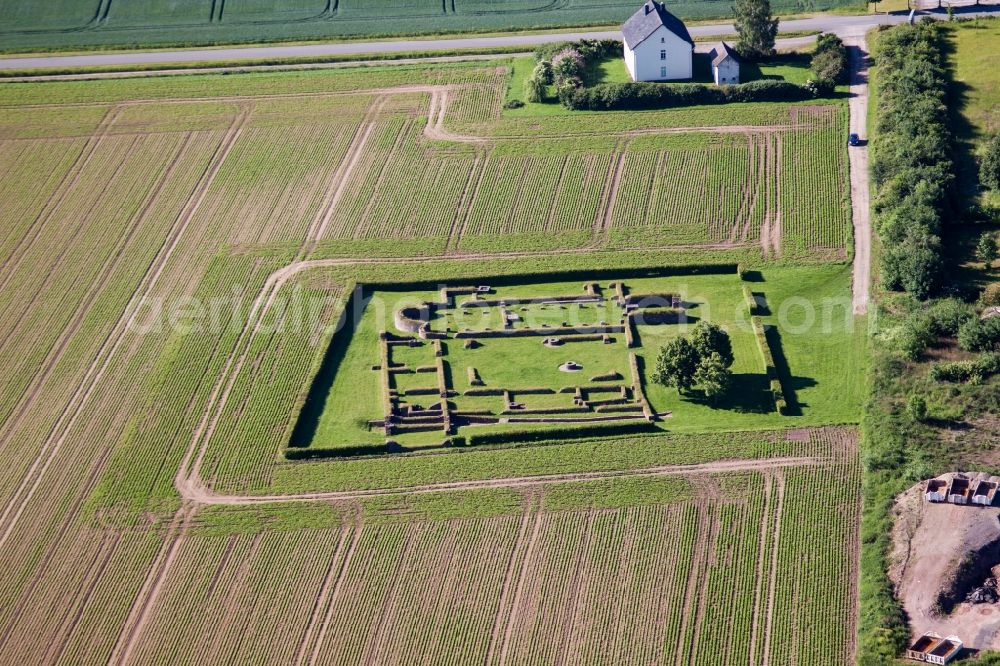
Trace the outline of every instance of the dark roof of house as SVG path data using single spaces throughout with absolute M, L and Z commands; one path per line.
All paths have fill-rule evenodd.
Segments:
M 709 54 L 712 59 L 713 66 L 719 66 L 725 59 L 730 57 L 738 62 L 739 58 L 735 51 L 732 50 L 725 42 L 721 42 L 719 47 L 713 47 Z
M 624 40 L 630 49 L 634 48 L 662 26 L 693 46 L 694 44 L 686 27 L 682 21 L 665 9 L 663 4 L 654 0 L 649 0 L 623 24 L 622 31 Z

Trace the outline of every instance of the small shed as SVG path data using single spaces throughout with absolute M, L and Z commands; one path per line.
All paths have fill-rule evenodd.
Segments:
M 960 475 L 956 474 L 952 479 L 948 491 L 948 501 L 954 504 L 964 505 L 969 503 L 970 490 L 970 483 L 968 479 Z
M 997 490 L 997 482 L 984 479 L 975 484 L 972 496 L 972 503 L 977 505 L 988 506 L 992 506 Z
M 962 641 L 954 635 L 943 638 L 938 634 L 929 632 L 922 635 L 911 644 L 906 651 L 906 657 L 912 660 L 943 665 L 948 663 L 957 657 L 961 652 L 963 645 Z
M 723 41 L 717 46 L 712 48 L 709 54 L 712 64 L 712 70 L 714 82 L 718 85 L 727 85 L 740 83 L 740 61 L 738 56 L 734 50 Z
M 961 652 L 963 645 L 962 641 L 956 636 L 952 635 L 940 640 L 937 644 L 930 648 L 926 654 L 925 661 L 929 663 L 944 665 L 956 658 Z
M 947 490 L 947 482 L 942 479 L 932 479 L 927 482 L 925 490 L 925 499 L 930 502 L 945 502 L 947 498 L 946 494 Z

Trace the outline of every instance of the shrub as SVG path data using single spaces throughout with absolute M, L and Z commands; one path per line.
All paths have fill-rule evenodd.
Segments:
M 975 311 L 972 306 L 956 298 L 947 298 L 936 301 L 928 308 L 927 313 L 931 330 L 934 335 L 947 336 L 956 335 L 961 326 L 976 316 Z
M 907 405 L 907 412 L 914 421 L 921 422 L 925 420 L 927 416 L 927 405 L 925 400 L 922 396 L 914 394 L 910 396 Z
M 824 33 L 818 36 L 815 49 L 811 61 L 811 68 L 818 80 L 831 82 L 832 84 L 845 83 L 849 72 L 848 54 L 845 46 L 839 37 L 831 33 Z
M 518 99 L 513 99 L 506 102 L 503 106 L 504 109 L 516 109 L 524 107 L 524 102 Z M 531 101 L 536 101 L 534 100 L 528 100 Z
M 1000 189 L 1000 134 L 994 134 L 987 143 L 985 151 L 981 159 L 979 171 L 981 184 L 987 188 L 995 190 Z
M 938 382 L 964 382 L 979 383 L 992 376 L 1000 373 L 1000 353 L 988 353 L 972 361 L 966 361 L 934 364 L 929 373 L 931 379 Z
M 987 307 L 996 306 L 1000 305 L 1000 282 L 995 282 L 986 286 L 980 296 L 979 301 L 982 306 Z
M 985 270 L 990 270 L 994 261 L 997 259 L 998 253 L 997 241 L 994 235 L 990 232 L 984 232 L 979 237 L 976 248 L 976 256 L 983 264 Z
M 996 349 L 1000 343 L 1000 317 L 990 317 L 984 320 L 973 319 L 962 325 L 958 333 L 958 342 L 961 349 L 972 352 L 992 351 Z

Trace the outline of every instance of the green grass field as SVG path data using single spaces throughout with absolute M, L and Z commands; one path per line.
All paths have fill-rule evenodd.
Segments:
M 573 0 L 567 3 L 553 3 L 542 0 L 416 0 L 401 6 L 385 0 L 294 0 L 278 3 L 273 0 L 201 0 L 140 2 L 133 0 L 46 0 L 42 2 L 7 0 L 0 6 L 0 38 L 5 49 L 67 48 L 97 46 L 154 46 L 166 44 L 199 44 L 314 39 L 327 37 L 399 35 L 618 24 L 635 10 L 636 3 L 619 0 Z M 670 7 L 680 16 L 691 19 L 729 16 L 731 10 L 727 3 L 686 1 Z M 777 12 L 819 11 L 853 4 L 842 0 L 822 0 L 805 6 L 786 0 L 779 0 L 772 5 Z
M 975 168 L 974 156 L 980 153 L 985 141 L 1000 130 L 1000 74 L 993 65 L 992 51 L 981 46 L 1000 39 L 1000 21 L 984 19 L 955 24 L 951 32 L 951 37 L 954 48 L 952 59 L 957 102 L 955 124 L 963 149 L 959 154 L 959 167 L 963 170 L 960 183 L 977 182 L 973 172 Z M 1000 205 L 1000 193 L 984 193 L 985 202 L 994 205 Z
M 631 114 L 502 112 L 511 59 L 470 64 L 0 85 L 0 354 L 5 360 L 0 386 L 0 663 L 403 663 L 550 663 L 558 659 L 597 663 L 785 663 L 820 666 L 852 660 L 861 476 L 856 427 L 865 361 L 864 320 L 845 315 L 851 301 L 843 105 L 736 105 Z M 350 344 L 338 346 L 337 322 L 354 317 L 351 295 L 359 284 L 380 292 L 473 282 L 551 294 L 577 291 L 597 271 L 603 284 L 621 274 L 638 292 L 670 287 L 734 333 L 740 392 L 717 408 L 650 386 L 649 399 L 674 415 L 656 431 L 595 437 L 503 443 L 334 459 L 290 460 L 285 454 L 312 385 L 331 349 L 357 374 L 335 372 L 323 427 L 349 434 L 379 411 L 374 308 L 360 311 Z M 540 344 L 495 353 L 457 349 L 452 381 L 461 385 L 473 363 L 487 383 L 555 381 Z M 763 356 L 740 318 L 748 311 L 743 286 L 767 297 L 761 320 L 776 327 L 775 369 L 794 410 L 787 416 L 758 410 L 749 395 L 763 390 Z M 590 370 L 623 372 L 621 352 L 594 346 L 569 351 Z M 663 276 L 664 268 L 730 264 L 726 275 Z M 643 354 L 652 353 L 666 336 L 661 326 L 639 329 Z M 400 350 L 397 361 L 417 367 L 436 363 L 420 348 Z M 416 372 L 401 379 L 403 391 L 431 387 L 430 375 Z M 528 407 L 551 410 L 561 394 L 526 395 Z M 469 396 L 465 409 L 499 409 L 495 401 Z M 547 322 L 562 318 L 539 307 L 524 311 Z

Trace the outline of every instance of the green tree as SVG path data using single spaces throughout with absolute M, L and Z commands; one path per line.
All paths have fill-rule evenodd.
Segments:
M 731 367 L 734 361 L 731 339 L 727 332 L 718 325 L 702 320 L 697 323 L 692 331 L 691 340 L 701 360 L 713 354 L 718 354 L 725 368 Z
M 546 90 L 546 85 L 543 78 L 538 75 L 538 67 L 536 70 L 525 82 L 524 94 L 527 101 L 535 103 L 544 101 Z
M 704 394 L 709 401 L 714 402 L 727 393 L 731 385 L 732 379 L 732 374 L 729 368 L 732 362 L 727 363 L 718 352 L 713 352 L 701 358 L 694 375 L 694 383 Z
M 769 0 L 735 0 L 733 7 L 734 21 L 738 39 L 736 48 L 740 55 L 750 60 L 757 60 L 775 55 L 775 40 L 778 28 L 779 19 L 773 17 Z
M 849 66 L 847 51 L 841 39 L 832 33 L 824 33 L 818 37 L 811 61 L 811 67 L 816 78 L 821 81 L 827 81 L 831 84 L 846 83 Z
M 976 256 L 984 265 L 984 269 L 991 270 L 993 262 L 998 258 L 998 248 L 995 236 L 989 232 L 984 232 L 980 237 L 977 243 L 976 252 Z
M 697 351 L 694 346 L 687 338 L 679 337 L 672 340 L 662 347 L 658 355 L 652 379 L 657 383 L 666 386 L 675 387 L 681 392 L 687 391 L 693 386 L 700 359 Z
M 982 185 L 990 189 L 996 190 L 1000 190 L 1000 134 L 995 134 L 987 143 L 985 151 L 980 164 L 980 181 Z
M 552 62 L 548 60 L 541 60 L 536 66 L 533 71 L 533 74 L 539 78 L 544 85 L 551 85 L 554 81 Z

